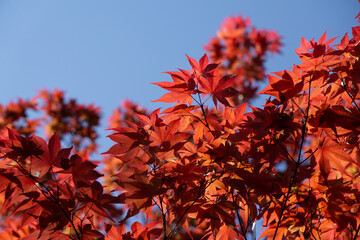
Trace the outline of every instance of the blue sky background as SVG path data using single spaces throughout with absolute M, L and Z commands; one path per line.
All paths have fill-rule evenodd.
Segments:
M 105 120 L 123 99 L 128 98 L 150 109 L 161 107 L 163 103 L 150 103 L 166 92 L 149 82 L 168 81 L 170 76 L 160 73 L 178 68 L 189 68 L 185 53 L 198 60 L 204 53 L 203 47 L 216 32 L 225 17 L 239 14 L 250 17 L 256 27 L 276 30 L 283 38 L 282 55 L 271 56 L 267 64 L 267 72 L 281 71 L 299 62 L 294 50 L 299 46 L 301 37 L 318 39 L 326 29 L 329 37 L 341 36 L 358 23 L 354 18 L 359 10 L 359 5 L 356 0 L 305 0 L 299 1 L 277 0 L 272 1 L 262 0 L 191 1 L 147 0 L 78 0 L 74 1 L 62 0 L 5 1 L 0 0 L 0 78 L 2 89 L 0 96 L 0 103 L 4 104 L 17 97 L 30 98 L 37 94 L 38 90 L 47 87 L 51 90 L 58 88 L 66 91 L 67 96 L 76 97 L 80 103 L 94 103 L 102 108 L 102 114 Z M 261 105 L 260 100 L 256 104 Z
M 104 139 L 106 120 L 123 99 L 129 98 L 151 110 L 160 107 L 163 103 L 150 103 L 166 92 L 157 87 L 148 83 L 169 80 L 169 76 L 160 72 L 174 70 L 178 68 L 189 69 L 185 53 L 198 60 L 204 53 L 203 47 L 216 32 L 225 17 L 241 14 L 249 17 L 257 28 L 275 29 L 283 38 L 282 55 L 271 56 L 266 64 L 268 72 L 280 71 L 300 62 L 293 50 L 299 47 L 301 37 L 318 39 L 327 29 L 329 37 L 341 36 L 346 32 L 351 32 L 351 27 L 356 26 L 358 22 L 354 19 L 360 8 L 357 0 L 304 0 L 300 1 L 278 0 L 206 0 L 191 0 L 174 1 L 166 0 L 57 0 L 8 1 L 0 0 L 0 76 L 1 86 L 0 103 L 5 104 L 18 97 L 28 99 L 36 95 L 37 91 L 46 87 L 51 90 L 58 88 L 66 91 L 67 96 L 76 97 L 80 103 L 94 103 L 102 108 L 103 124 L 100 142 L 103 146 L 99 151 L 104 151 L 112 144 Z M 256 105 L 260 106 L 262 101 L 257 101 Z

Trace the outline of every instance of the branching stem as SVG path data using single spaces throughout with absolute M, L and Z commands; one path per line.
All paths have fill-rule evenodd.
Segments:
M 275 239 L 283 217 L 291 192 L 291 190 L 294 184 L 297 175 L 298 169 L 300 166 L 302 162 L 301 160 L 302 152 L 303 145 L 305 141 L 306 129 L 307 124 L 309 116 L 309 112 L 311 103 L 311 82 L 314 75 L 313 74 L 309 80 L 309 85 L 308 104 L 305 113 L 305 117 L 304 122 L 302 128 L 302 134 L 297 161 L 295 164 L 295 168 L 294 173 L 291 178 L 290 181 L 287 192 L 281 210 L 279 219 L 276 228 L 274 235 L 273 240 L 276 240 Z
M 21 165 L 18 161 L 14 160 L 24 173 L 29 177 L 36 182 L 35 186 L 39 189 L 42 194 L 49 200 L 55 204 L 59 207 L 74 229 L 77 239 L 80 240 L 82 239 L 79 233 L 76 228 L 72 218 L 69 216 L 58 200 L 59 199 L 55 197 L 48 187 L 41 182 L 40 182 L 29 172 Z

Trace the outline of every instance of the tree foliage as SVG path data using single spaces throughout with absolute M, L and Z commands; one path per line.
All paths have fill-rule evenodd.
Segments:
M 296 52 L 302 62 L 290 69 L 267 75 L 269 84 L 257 94 L 266 94 L 270 96 L 261 108 L 250 106 L 247 102 L 255 98 L 259 84 L 266 79 L 264 63 L 269 53 L 278 53 L 281 45 L 280 38 L 274 31 L 259 30 L 252 26 L 249 20 L 239 16 L 226 19 L 219 32 L 205 48 L 209 52 L 197 60 L 187 56 L 190 69 L 167 72 L 171 81 L 153 83 L 169 92 L 155 101 L 174 104 L 167 108 L 149 111 L 128 100 L 114 112 L 109 122 L 113 146 L 105 153 L 100 161 L 91 161 L 89 156 L 97 150 L 97 128 L 100 117 L 100 107 L 79 104 L 75 99 L 67 99 L 62 91 L 42 91 L 31 100 L 19 100 L 0 107 L 0 148 L 1 152 L 0 171 L 1 239 L 103 239 L 107 240 L 156 239 L 247 239 L 255 221 L 263 219 L 262 237 L 277 239 L 358 239 L 360 229 L 360 150 L 360 100 L 360 27 L 352 27 L 352 36 L 345 34 L 337 44 L 324 33 L 318 41 L 302 39 Z M 48 141 L 35 135 L 40 127 L 44 127 Z

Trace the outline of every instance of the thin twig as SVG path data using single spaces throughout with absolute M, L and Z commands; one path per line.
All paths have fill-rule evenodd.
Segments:
M 207 186 L 206 185 L 202 191 L 202 186 L 206 183 L 203 181 L 204 182 L 200 182 L 199 191 L 198 195 L 193 201 L 185 210 L 184 212 L 179 219 L 175 225 L 166 237 L 164 238 L 165 240 L 170 238 L 183 218 L 184 218 L 186 214 L 190 209 L 200 198 L 206 190 L 217 178 L 213 178 L 215 179 L 211 179 Z
M 244 227 L 244 223 L 239 213 L 239 210 L 237 209 L 235 209 L 236 215 L 238 219 L 240 226 L 242 234 L 242 236 L 243 236 L 245 240 L 247 240 L 246 236 L 246 232 L 247 232 L 245 228 L 244 230 L 245 225 Z M 236 207 L 236 202 L 234 196 L 234 192 L 232 191 L 231 193 L 233 201 L 234 206 Z
M 298 157 L 296 162 L 295 167 L 294 173 L 290 180 L 287 193 L 284 200 L 279 219 L 274 235 L 273 240 L 275 240 L 277 232 L 280 226 L 281 221 L 287 205 L 291 192 L 292 187 L 295 181 L 295 180 L 299 166 L 300 168 L 301 162 L 301 158 L 303 145 L 305 141 L 306 129 L 307 122 L 309 117 L 309 113 L 311 102 L 311 82 L 314 75 L 313 74 L 309 80 L 309 85 L 308 104 L 306 109 L 306 113 L 303 126 L 302 127 L 302 136 L 300 144 Z
M 356 240 L 358 235 L 360 231 L 360 223 L 357 229 L 354 237 L 353 240 Z
M 159 195 L 160 206 L 159 207 L 161 211 L 162 217 L 163 225 L 164 239 L 166 239 L 166 231 L 167 233 L 166 224 L 166 217 L 163 206 L 163 201 L 161 196 Z
M 73 221 L 70 216 L 69 217 L 65 210 L 56 198 L 52 193 L 48 187 L 41 182 L 40 182 L 30 173 L 21 165 L 18 161 L 14 160 L 25 174 L 37 183 L 38 185 L 35 184 L 35 185 L 46 198 L 57 205 L 61 210 L 64 214 L 74 229 L 75 232 L 78 239 L 79 240 L 81 240 L 82 239 L 79 234 L 75 226 Z
M 350 93 L 346 87 L 346 84 L 344 79 L 340 76 L 341 78 L 342 83 L 341 86 L 346 92 L 351 99 L 353 104 L 354 104 L 358 111 L 360 111 L 360 107 L 357 104 L 355 100 L 356 98 L 356 96 L 354 96 L 351 94 Z

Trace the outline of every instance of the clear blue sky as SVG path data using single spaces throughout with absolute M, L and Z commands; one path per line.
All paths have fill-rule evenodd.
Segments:
M 329 37 L 341 36 L 357 24 L 355 17 L 360 8 L 357 0 L 304 0 L 300 1 L 278 0 L 221 0 L 184 0 L 180 1 L 158 0 L 57 0 L 8 1 L 0 0 L 0 78 L 2 89 L 0 96 L 0 102 L 4 104 L 17 97 L 30 98 L 37 94 L 37 90 L 47 87 L 51 90 L 58 88 L 66 91 L 68 96 L 76 97 L 80 103 L 94 103 L 103 109 L 102 117 L 107 118 L 121 101 L 128 98 L 150 109 L 158 108 L 163 104 L 149 102 L 160 97 L 165 92 L 158 87 L 148 83 L 169 80 L 169 76 L 160 72 L 174 70 L 179 67 L 189 69 L 185 53 L 197 59 L 204 54 L 203 47 L 219 28 L 222 20 L 226 17 L 239 14 L 250 17 L 256 27 L 276 30 L 283 38 L 282 55 L 271 57 L 267 65 L 268 72 L 281 71 L 299 62 L 293 50 L 299 46 L 301 37 L 318 39 L 327 29 Z

